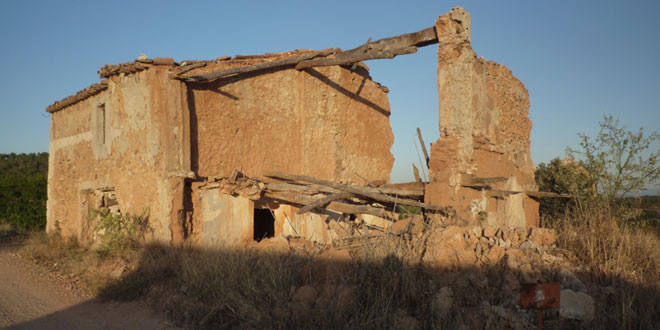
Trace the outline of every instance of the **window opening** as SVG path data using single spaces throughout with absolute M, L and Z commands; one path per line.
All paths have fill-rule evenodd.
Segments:
M 105 145 L 106 143 L 106 113 L 105 104 L 101 104 L 100 106 L 99 104 L 99 131 L 101 144 Z

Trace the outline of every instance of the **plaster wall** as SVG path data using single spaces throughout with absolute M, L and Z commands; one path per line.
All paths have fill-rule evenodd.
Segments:
M 393 136 L 389 122 L 389 103 L 383 90 L 367 76 L 366 71 L 360 74 L 341 67 L 328 67 L 298 71 L 293 69 L 277 70 L 234 78 L 222 79 L 214 83 L 192 87 L 188 94 L 192 120 L 192 166 L 200 176 L 229 176 L 235 168 L 250 176 L 260 177 L 265 171 L 281 171 L 310 175 L 325 179 L 364 183 L 359 176 L 372 180 L 388 180 L 394 159 L 390 151 L 393 140 Z M 206 67 L 208 71 L 222 69 L 223 62 Z
M 149 233 L 151 239 L 166 241 L 171 239 L 170 219 L 175 210 L 171 202 L 179 192 L 174 189 L 182 179 L 171 181 L 186 172 L 185 145 L 185 130 L 182 97 L 186 96 L 179 82 L 167 79 L 167 69 L 157 67 L 132 75 L 111 76 L 107 90 L 51 114 L 51 140 L 50 145 L 47 226 L 47 231 L 54 231 L 57 222 L 64 236 L 74 236 L 84 241 L 90 238 L 93 227 L 89 209 L 100 207 L 98 197 L 102 191 L 114 190 L 120 212 L 148 216 L 153 232 Z M 99 140 L 100 118 L 100 108 L 105 110 L 105 142 Z

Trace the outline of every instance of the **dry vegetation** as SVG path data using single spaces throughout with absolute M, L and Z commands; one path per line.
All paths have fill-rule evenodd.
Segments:
M 596 314 L 601 316 L 595 322 L 595 328 L 617 328 L 621 329 L 640 328 L 653 329 L 660 321 L 660 228 L 652 226 L 642 227 L 634 227 L 617 219 L 608 203 L 601 201 L 591 201 L 586 208 L 570 208 L 564 216 L 547 222 L 557 229 L 559 246 L 572 253 L 574 263 L 583 269 L 583 277 L 596 288 L 594 298 L 599 302 Z
M 510 271 L 505 261 L 489 266 L 436 268 L 421 263 L 423 242 L 429 235 L 392 236 L 376 240 L 351 251 L 324 248 L 316 245 L 290 245 L 294 251 L 280 245 L 261 248 L 257 245 L 237 250 L 222 249 L 212 250 L 154 245 L 139 247 L 128 245 L 100 252 L 79 245 L 76 241 L 40 234 L 30 238 L 22 252 L 86 283 L 104 299 L 119 300 L 146 299 L 155 307 L 166 311 L 178 324 L 194 328 L 416 328 L 457 328 L 463 325 L 473 328 L 525 328 L 536 325 L 536 312 L 517 308 L 517 293 L 506 291 L 505 278 Z M 563 219 L 549 221 L 558 231 L 558 247 L 552 254 L 564 254 L 596 303 L 596 317 L 591 321 L 578 321 L 560 318 L 555 311 L 546 311 L 544 318 L 547 327 L 626 328 L 653 328 L 660 320 L 660 285 L 658 274 L 660 243 L 657 233 L 647 229 L 633 229 L 619 225 L 610 217 L 607 209 L 593 207 L 582 213 L 567 214 Z M 549 267 L 541 270 L 552 278 L 558 278 Z M 425 234 L 436 228 L 426 228 Z

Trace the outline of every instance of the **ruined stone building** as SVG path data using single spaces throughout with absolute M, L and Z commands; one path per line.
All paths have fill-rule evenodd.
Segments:
M 333 223 L 345 220 L 339 213 L 320 211 L 297 214 L 300 205 L 256 194 L 249 198 L 227 192 L 219 181 L 240 175 L 257 179 L 272 171 L 306 175 L 334 182 L 357 185 L 388 182 L 394 158 L 390 152 L 393 141 L 386 88 L 373 81 L 361 61 L 412 53 L 419 47 L 437 43 L 440 108 L 440 139 L 432 144 L 429 166 L 430 179 L 424 199 L 427 204 L 453 206 L 458 217 L 514 226 L 536 225 L 538 204 L 530 197 L 534 192 L 533 167 L 529 155 L 529 104 L 527 90 L 506 67 L 477 58 L 470 45 L 469 14 L 457 8 L 439 18 L 435 26 L 420 32 L 376 41 L 349 51 L 330 50 L 320 51 L 302 50 L 266 55 L 223 57 L 214 60 L 177 62 L 169 58 L 139 59 L 130 63 L 105 66 L 98 72 L 103 80 L 46 108 L 51 115 L 47 230 L 61 229 L 63 235 L 89 239 L 93 232 L 92 209 L 109 208 L 116 212 L 148 215 L 153 240 L 168 242 L 191 240 L 206 246 L 241 243 L 264 236 L 292 235 L 323 242 L 333 239 Z

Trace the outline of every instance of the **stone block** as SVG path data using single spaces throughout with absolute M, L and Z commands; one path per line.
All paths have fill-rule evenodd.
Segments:
M 584 292 L 577 292 L 567 289 L 561 290 L 560 303 L 560 308 L 559 313 L 561 317 L 586 321 L 593 320 L 595 307 L 593 298 Z

